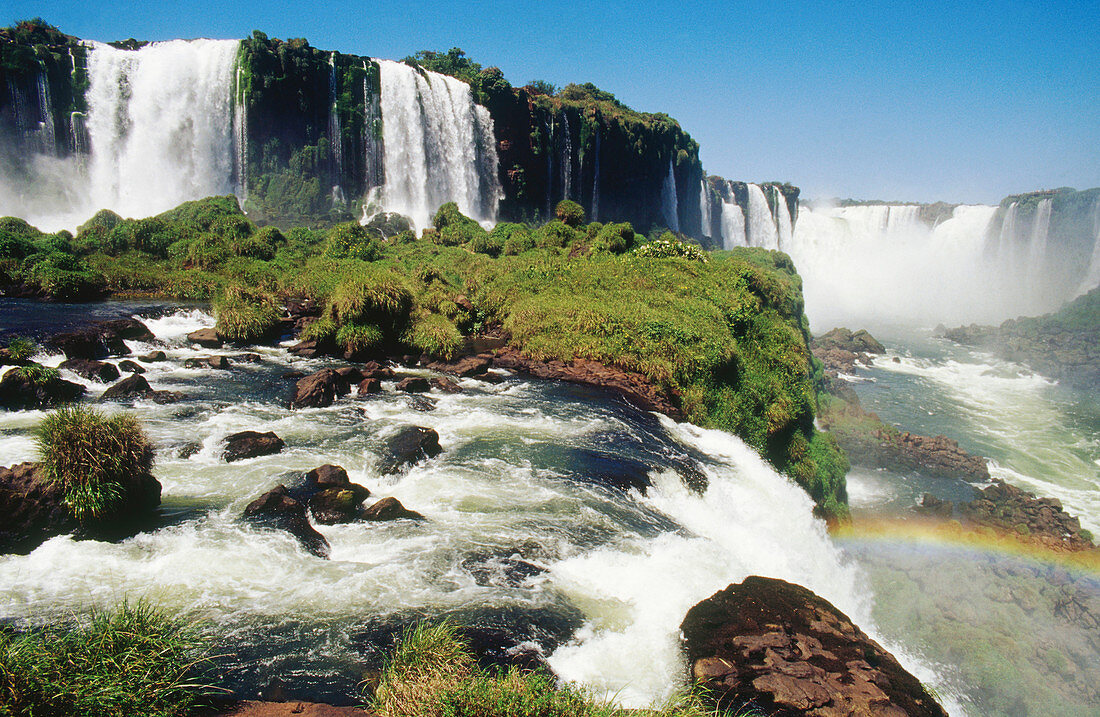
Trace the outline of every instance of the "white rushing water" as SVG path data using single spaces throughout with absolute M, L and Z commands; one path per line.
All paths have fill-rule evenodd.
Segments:
M 667 228 L 674 232 L 679 232 L 678 200 L 677 185 L 672 160 L 670 158 L 666 176 L 662 185 L 661 202 L 661 214 Z
M 763 190 L 758 184 L 748 184 L 747 240 L 749 245 L 769 249 L 779 249 L 779 231 Z
M 409 216 L 419 231 L 430 225 L 432 214 L 445 202 L 454 201 L 463 213 L 483 223 L 495 222 L 501 192 L 497 172 L 498 164 L 491 116 L 485 108 L 475 103 L 469 85 L 452 77 L 415 69 L 403 63 L 378 59 L 381 72 L 381 102 L 383 130 L 385 184 L 381 195 L 384 209 Z
M 88 42 L 88 114 L 74 123 L 74 146 L 81 146 L 86 132 L 91 155 L 56 158 L 51 147 L 28 159 L 30 177 L 11 178 L 0 170 L 0 215 L 19 215 L 45 231 L 75 228 L 97 210 L 107 208 L 126 216 L 146 217 L 193 199 L 234 192 L 235 161 L 233 111 L 234 70 L 239 42 L 214 40 L 154 42 L 136 51 L 119 50 L 102 43 Z M 38 93 L 41 102 L 48 102 L 48 87 Z
M 721 225 L 722 247 L 727 250 L 740 246 L 747 246 L 746 224 L 744 212 L 738 203 L 722 201 L 721 206 L 721 212 L 720 219 Z
M 869 595 L 859 574 L 842 560 L 820 521 L 811 516 L 811 499 L 734 436 L 654 417 L 569 385 L 509 378 L 498 384 L 462 379 L 463 393 L 426 395 L 432 406 L 397 392 L 341 399 L 331 407 L 291 411 L 283 402 L 291 384 L 280 376 L 289 368 L 313 371 L 325 362 L 294 359 L 283 348 L 259 348 L 261 364 L 235 363 L 229 372 L 183 368 L 187 357 L 234 354 L 234 350 L 198 350 L 185 343 L 186 332 L 214 324 L 209 314 L 194 308 L 147 321 L 169 360 L 145 365 L 153 388 L 183 392 L 182 403 L 162 405 L 139 399 L 133 408 L 158 448 L 155 473 L 164 486 L 164 511 L 175 518 L 159 529 L 116 543 L 53 538 L 27 556 L 0 556 L 0 617 L 37 620 L 140 596 L 208 619 L 233 650 L 245 690 L 288 672 L 326 697 L 353 686 L 377 625 L 404 624 L 419 617 L 449 615 L 459 622 L 500 629 L 547 652 L 550 664 L 562 675 L 632 706 L 653 703 L 682 686 L 686 668 L 678 649 L 679 624 L 690 606 L 751 573 L 779 577 L 805 585 L 837 605 L 872 635 Z M 329 462 L 345 466 L 352 480 L 370 488 L 374 499 L 393 495 L 428 521 L 317 526 L 332 545 L 331 560 L 316 559 L 285 534 L 250 527 L 238 518 L 246 503 L 287 476 Z M 383 440 L 409 423 L 436 429 L 445 453 L 400 475 L 381 476 L 375 466 Z M 288 443 L 283 453 L 227 464 L 220 458 L 225 436 L 240 430 L 274 431 Z M 8 463 L 35 458 L 30 433 L 43 414 L 35 412 L 0 412 L 0 446 Z M 648 473 L 652 485 L 645 494 L 610 487 L 593 478 L 606 466 L 624 462 Z M 684 460 L 697 466 L 708 483 L 701 493 L 687 487 L 680 466 Z M 62 373 L 88 387 L 91 401 L 107 386 Z M 926 678 L 927 668 L 902 654 L 905 663 Z M 153 347 L 131 343 L 136 353 Z M 531 571 L 511 574 L 516 564 Z

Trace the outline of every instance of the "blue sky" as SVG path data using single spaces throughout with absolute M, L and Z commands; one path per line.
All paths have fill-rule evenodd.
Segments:
M 306 2 L 30 2 L 7 0 L 1 23 L 39 15 L 69 34 L 97 40 L 245 36 L 257 28 L 274 37 L 306 37 L 315 47 L 398 59 L 417 50 L 462 47 L 475 61 L 500 67 L 515 85 L 539 78 L 559 85 L 590 80 L 639 110 L 668 112 L 698 141 L 707 172 L 749 181 L 786 180 L 803 187 L 804 195 L 930 201 L 994 202 L 1009 193 L 1061 186 L 1100 187 L 1100 2 L 807 2 L 626 1 L 594 2 Z

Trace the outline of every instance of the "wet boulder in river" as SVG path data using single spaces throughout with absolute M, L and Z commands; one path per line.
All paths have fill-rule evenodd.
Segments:
M 423 377 L 408 377 L 401 380 L 396 384 L 395 389 L 399 391 L 414 393 L 421 393 L 429 391 L 431 387 L 429 380 Z
M 100 397 L 100 401 L 126 401 L 138 398 L 149 398 L 158 403 L 171 403 L 180 399 L 180 394 L 168 391 L 158 391 L 153 389 L 145 378 L 138 374 L 132 374 L 107 388 Z
M 244 510 L 244 519 L 254 525 L 286 531 L 295 537 L 307 551 L 319 557 L 327 558 L 329 553 L 329 543 L 308 521 L 305 506 L 290 496 L 286 486 L 279 485 L 250 503 Z
M 424 516 L 417 512 L 407 509 L 396 498 L 388 497 L 373 504 L 362 513 L 363 519 L 371 521 L 390 521 L 400 519 L 424 520 Z
M 254 431 L 244 431 L 228 436 L 223 456 L 227 462 L 231 462 L 278 453 L 285 447 L 285 442 L 273 432 L 262 433 Z
M 429 428 L 414 426 L 409 426 L 401 430 L 386 442 L 383 456 L 379 464 L 379 472 L 384 475 L 398 472 L 405 467 L 416 463 L 423 459 L 433 457 L 442 452 L 437 432 Z
M 214 328 L 204 328 L 188 333 L 186 337 L 190 343 L 199 345 L 204 348 L 221 348 L 223 344 L 223 340 Z
M 111 364 L 92 359 L 72 358 L 60 363 L 59 368 L 71 371 L 87 379 L 104 383 L 116 380 L 121 376 L 117 367 Z
M 337 396 L 347 395 L 350 391 L 350 382 L 333 369 L 324 369 L 318 372 L 305 377 L 297 381 L 291 403 L 291 408 L 314 407 L 325 407 L 331 405 Z
M 84 386 L 60 378 L 54 370 L 35 365 L 13 368 L 7 371 L 0 380 L 0 406 L 12 410 L 22 410 L 54 406 L 72 402 L 80 398 L 85 392 Z
M 779 717 L 811 716 L 816 717 L 947 717 L 945 713 L 914 676 L 907 672 L 893 656 L 863 632 L 842 612 L 804 587 L 773 578 L 750 576 L 739 584 L 734 584 L 690 608 L 680 628 L 692 678 L 715 708 L 735 710 L 748 706 Z
M 118 368 L 122 371 L 137 374 L 143 374 L 147 370 L 134 361 L 128 360 L 119 361 Z
M 369 490 L 355 483 L 345 487 L 332 487 L 321 490 L 309 498 L 308 506 L 316 522 L 326 525 L 354 522 L 359 519 L 363 501 L 370 495 Z

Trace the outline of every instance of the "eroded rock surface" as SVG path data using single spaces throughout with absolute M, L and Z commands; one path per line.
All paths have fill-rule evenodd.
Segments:
M 754 706 L 772 717 L 869 717 L 946 717 L 946 712 L 934 701 L 916 678 L 903 669 L 897 660 L 831 604 L 805 588 L 780 580 L 750 575 L 743 583 L 730 586 L 691 608 L 681 626 L 693 680 L 703 687 L 716 705 L 727 710 Z
M 285 446 L 285 442 L 273 432 L 262 433 L 254 431 L 245 431 L 227 436 L 227 441 L 223 456 L 228 463 L 249 458 L 274 454 L 280 452 Z
M 406 466 L 414 464 L 422 459 L 434 457 L 442 451 L 437 432 L 429 428 L 414 426 L 410 426 L 401 430 L 386 442 L 384 454 L 378 466 L 379 472 L 384 475 L 398 472 Z
M 308 521 L 305 506 L 290 496 L 288 489 L 282 485 L 278 485 L 249 504 L 244 511 L 244 517 L 248 522 L 264 527 L 285 531 L 294 536 L 307 551 L 319 557 L 327 558 L 329 553 L 329 543 Z

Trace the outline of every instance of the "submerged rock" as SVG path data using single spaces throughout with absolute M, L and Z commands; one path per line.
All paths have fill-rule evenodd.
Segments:
M 370 496 L 370 491 L 366 487 L 351 482 L 345 469 L 336 465 L 326 464 L 312 470 L 304 475 L 304 485 L 291 492 L 295 497 L 306 502 L 315 520 L 322 524 L 335 524 L 352 522 L 359 519 L 363 501 Z
M 223 455 L 224 459 L 229 462 L 278 453 L 285 447 L 285 442 L 273 432 L 262 433 L 254 431 L 244 431 L 227 436 L 227 443 Z
M 400 380 L 394 388 L 398 391 L 413 393 L 421 393 L 428 392 L 431 387 L 429 380 L 422 377 L 410 377 Z
M 143 323 L 133 318 L 96 322 L 77 330 L 58 333 L 46 339 L 43 343 L 48 347 L 63 352 L 67 358 L 98 359 L 109 356 L 128 355 L 130 351 L 124 340 L 149 341 L 155 340 L 155 336 Z
M 118 368 L 122 371 L 137 374 L 143 374 L 147 370 L 134 361 L 128 360 L 119 361 Z
M 252 524 L 285 531 L 296 537 L 303 547 L 309 552 L 319 557 L 327 558 L 330 547 L 326 539 L 308 521 L 305 506 L 290 496 L 288 489 L 281 484 L 251 502 L 245 509 L 243 517 Z
M 400 519 L 424 520 L 424 516 L 418 512 L 407 509 L 396 498 L 388 497 L 380 500 L 364 510 L 362 516 L 364 520 L 375 521 L 390 521 Z
M 56 372 L 40 374 L 25 370 L 29 367 L 19 367 L 8 370 L 0 380 L 0 406 L 12 410 L 25 410 L 55 406 L 76 401 L 85 393 L 85 387 L 79 384 L 67 381 L 57 376 Z M 42 371 L 41 366 L 36 371 Z
M 464 390 L 453 380 L 446 377 L 436 377 L 431 379 L 431 386 L 445 393 L 460 393 Z
M 92 359 L 74 358 L 66 360 L 60 364 L 59 368 L 71 371 L 87 379 L 104 383 L 116 380 L 121 376 L 117 367 L 111 364 Z
M 733 584 L 691 608 L 680 626 L 692 678 L 718 708 L 735 710 L 747 706 L 777 717 L 811 716 L 816 717 L 947 717 L 945 713 L 914 676 L 907 672 L 892 655 L 859 629 L 846 615 L 808 589 L 780 580 L 751 575 L 740 584 Z
M 100 401 L 125 401 L 137 398 L 149 398 L 158 403 L 171 403 L 179 400 L 182 396 L 175 392 L 154 390 L 143 376 L 137 374 L 133 374 L 108 387 L 100 397 Z
M 210 368 L 220 370 L 229 370 L 232 365 L 231 361 L 225 356 L 212 356 L 210 357 L 198 357 L 186 359 L 183 364 L 185 368 Z
M 434 457 L 442 452 L 437 432 L 429 428 L 414 426 L 410 426 L 401 430 L 387 441 L 384 448 L 385 452 L 379 464 L 379 472 L 384 475 L 397 472 L 406 466 L 414 464 L 422 459 Z
M 167 357 L 164 351 L 159 350 L 155 350 L 148 353 L 137 356 L 138 360 L 146 362 L 159 362 L 167 360 Z

